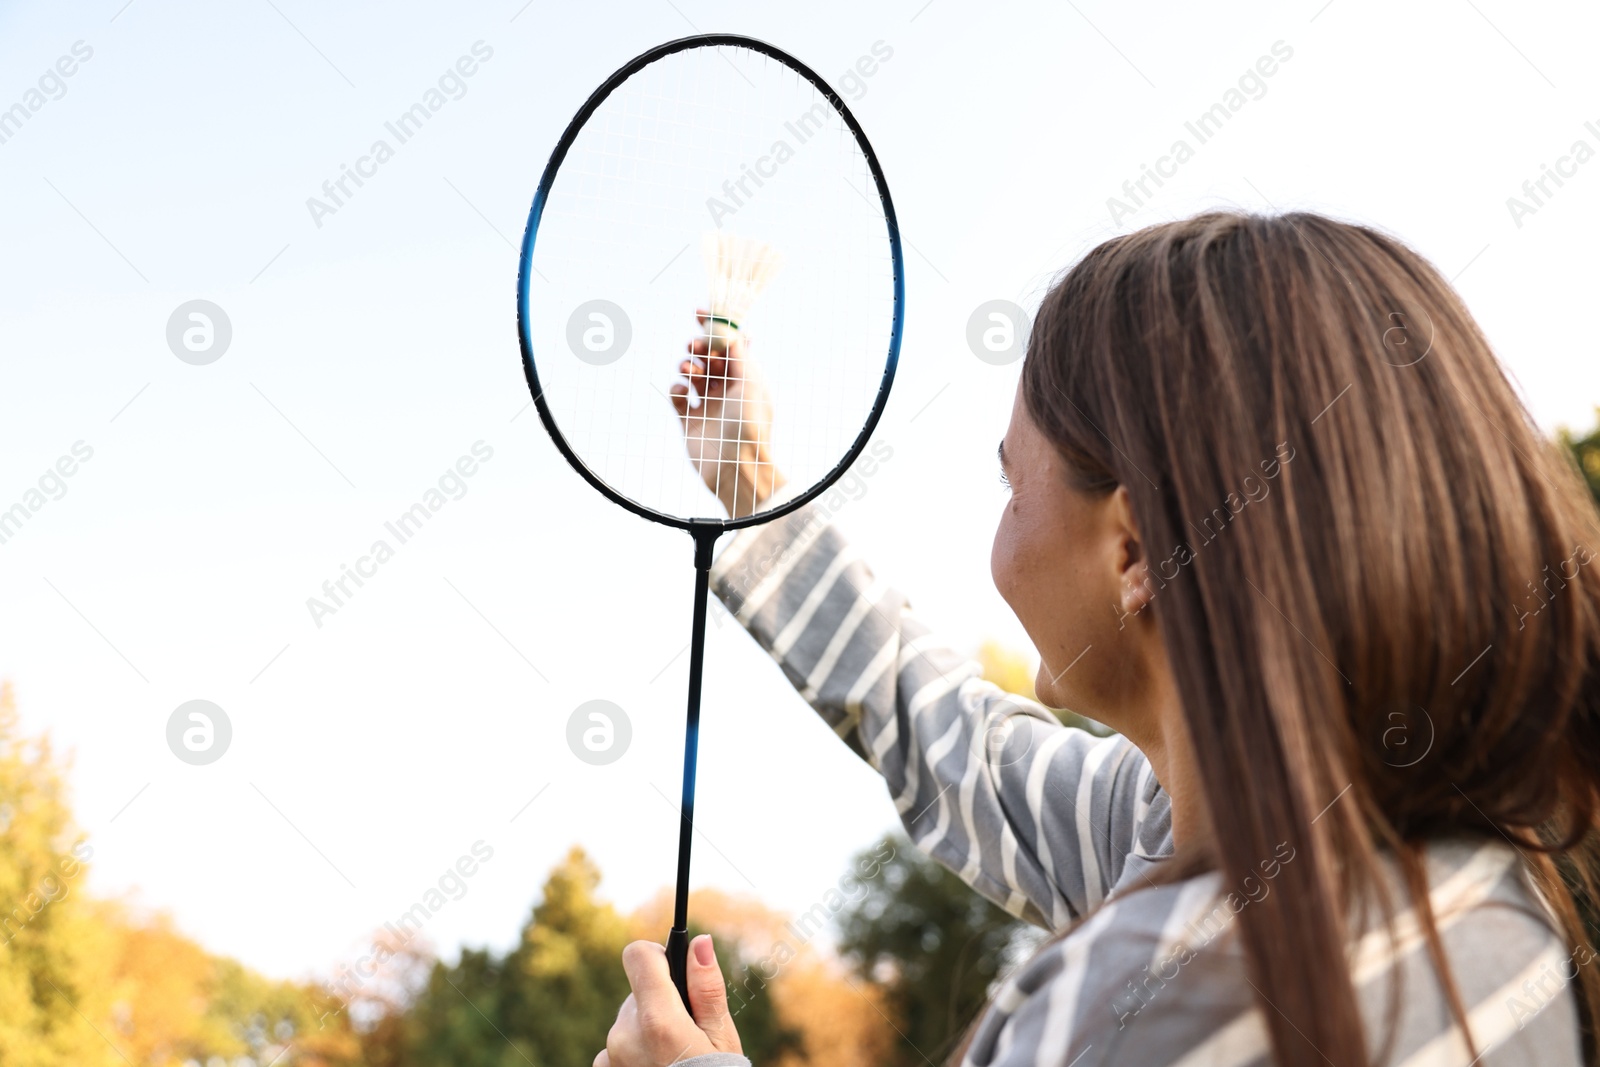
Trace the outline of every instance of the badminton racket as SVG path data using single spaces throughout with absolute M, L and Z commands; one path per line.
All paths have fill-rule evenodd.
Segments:
M 674 916 L 666 947 L 673 980 L 686 1004 L 687 915 L 709 576 L 717 537 L 794 512 L 828 489 L 864 449 L 887 401 L 898 357 L 904 308 L 902 245 L 888 188 L 872 146 L 843 100 L 819 74 L 778 48 L 747 37 L 714 33 L 672 41 L 641 54 L 610 76 L 582 105 L 557 142 L 535 193 L 522 244 L 518 286 L 519 334 L 526 378 L 544 427 L 562 456 L 595 490 L 635 515 L 690 533 L 695 571 Z M 686 336 L 692 334 L 689 374 L 682 374 Z

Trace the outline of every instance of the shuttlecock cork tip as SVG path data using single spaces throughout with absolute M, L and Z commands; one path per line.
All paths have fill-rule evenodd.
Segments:
M 772 246 L 753 238 L 722 231 L 708 231 L 702 237 L 702 250 L 710 289 L 709 308 L 712 317 L 738 329 L 745 323 L 752 307 L 782 265 L 782 255 Z

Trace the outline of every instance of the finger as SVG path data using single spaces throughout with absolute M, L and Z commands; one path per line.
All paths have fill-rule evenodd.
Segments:
M 640 1026 L 637 1017 L 637 1005 L 634 997 L 631 993 L 620 1006 L 617 1016 L 607 1034 L 605 1055 L 609 1064 L 609 1051 L 616 1050 L 623 1062 L 630 1062 L 631 1057 L 627 1054 L 641 1044 Z
M 728 391 L 739 379 L 739 365 L 724 352 L 714 349 L 704 357 L 697 377 L 691 377 L 698 391 L 713 396 L 719 396 Z
M 665 1018 L 674 1006 L 679 1013 L 683 1011 L 682 1001 L 671 979 L 664 946 L 651 941 L 635 941 L 625 947 L 622 954 L 623 966 L 633 992 L 640 1018 Z
M 690 943 L 687 965 L 687 986 L 695 1022 L 720 1052 L 738 1051 L 740 1047 L 737 1034 L 728 1007 L 726 987 L 715 953 L 711 934 L 702 934 Z
M 737 362 L 744 358 L 748 339 L 741 333 L 735 334 L 731 337 L 724 333 L 715 335 L 703 334 L 686 343 L 686 350 L 697 356 L 708 356 L 730 359 Z
M 610 1067 L 610 1063 L 609 1052 L 603 1048 L 594 1059 L 592 1067 Z
M 714 378 L 726 379 L 735 365 L 736 361 L 727 350 L 714 350 L 707 356 L 707 373 Z
M 745 340 L 741 337 L 735 337 L 732 341 L 714 348 L 712 358 L 717 364 L 717 374 L 731 380 L 739 380 L 745 377 L 746 360 L 745 355 Z
M 710 384 L 708 380 L 707 369 L 703 362 L 695 360 L 686 360 L 679 364 L 679 372 L 683 377 L 687 385 L 696 396 L 691 402 L 691 407 L 699 407 L 699 401 L 705 397 Z
M 689 385 L 680 383 L 670 386 L 669 391 L 670 399 L 676 413 L 681 417 L 688 417 L 690 401 L 689 396 Z
M 690 341 L 687 345 L 687 350 L 697 357 L 720 359 L 726 358 L 729 350 L 729 346 L 725 338 L 717 337 L 710 337 L 702 335 Z

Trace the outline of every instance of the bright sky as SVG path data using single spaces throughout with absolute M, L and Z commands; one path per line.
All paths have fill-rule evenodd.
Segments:
M 0 7 L 0 106 L 39 104 L 0 147 L 0 509 L 61 486 L 0 549 L 0 675 L 15 683 L 25 726 L 72 752 L 75 809 L 94 849 L 91 888 L 166 909 L 207 946 L 284 977 L 326 970 L 369 930 L 403 912 L 480 839 L 494 854 L 426 930 L 441 950 L 513 938 L 547 870 L 575 842 L 598 858 L 610 897 L 630 907 L 672 880 L 691 573 L 690 539 L 621 513 L 566 468 L 527 405 L 515 334 L 516 245 L 546 156 L 574 110 L 605 75 L 648 46 L 701 29 L 770 39 L 835 80 L 880 41 L 893 50 L 851 104 L 879 151 L 908 241 L 906 334 L 899 379 L 878 436 L 894 453 L 838 519 L 882 572 L 960 647 L 1025 640 L 988 582 L 988 543 L 1002 497 L 993 459 L 1018 369 L 979 361 L 964 340 L 969 314 L 994 298 L 1034 307 L 1051 275 L 1110 234 L 1217 205 L 1317 208 L 1382 226 L 1413 243 L 1454 278 L 1545 427 L 1588 425 L 1600 395 L 1593 308 L 1600 160 L 1561 162 L 1580 140 L 1600 150 L 1599 17 L 1578 2 L 1537 9 L 1500 0 L 1416 2 L 974 4 L 951 0 L 775 5 L 678 0 L 308 4 L 305 0 L 92 0 Z M 893 821 L 883 786 L 815 721 L 766 655 L 726 618 L 710 635 L 695 880 L 802 910 L 833 885 L 850 853 Z M 314 222 L 305 203 L 480 41 L 475 72 L 424 128 L 338 209 Z M 479 443 L 479 459 L 455 498 L 318 629 L 305 605 Z M 608 767 L 580 763 L 564 743 L 568 715 L 589 699 L 613 700 L 631 716 L 632 749 Z M 174 309 L 196 298 L 220 305 L 233 327 L 229 349 L 207 366 L 179 361 L 165 340 Z M 225 709 L 233 740 L 217 762 L 191 767 L 167 748 L 168 718 L 197 698 Z M 1275 51 L 1280 59 L 1224 128 L 1202 145 L 1184 129 Z M 1184 137 L 1195 151 L 1132 215 L 1114 220 L 1107 204 Z M 1569 174 L 1518 221 L 1506 205 L 1547 164 Z M 93 456 L 46 477 L 79 441 Z

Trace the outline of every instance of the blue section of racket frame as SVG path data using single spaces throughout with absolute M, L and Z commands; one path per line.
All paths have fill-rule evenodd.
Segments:
M 689 531 L 695 543 L 695 578 L 678 856 L 673 924 L 666 945 L 670 973 L 686 1007 L 692 1012 L 687 985 L 687 904 L 694 821 L 694 809 L 709 574 L 715 542 L 722 533 L 771 521 L 798 510 L 827 490 L 851 466 L 865 448 L 883 413 L 897 369 L 904 319 L 904 267 L 900 233 L 889 190 L 876 155 L 860 125 L 843 100 L 815 71 L 780 49 L 757 39 L 735 34 L 703 34 L 676 39 L 642 53 L 617 70 L 585 101 L 558 141 L 545 168 L 531 206 L 520 253 L 517 302 L 519 344 L 529 390 L 546 431 L 569 464 L 608 499 L 642 518 Z M 531 341 L 529 294 L 537 229 L 560 166 L 590 115 L 628 78 L 654 61 L 687 49 L 727 45 L 748 49 L 775 59 L 803 77 L 826 98 L 851 131 L 866 158 L 881 204 L 892 254 L 894 295 L 893 318 L 885 367 L 874 403 L 861 431 L 837 465 L 811 488 L 770 511 L 729 519 L 684 519 L 641 505 L 613 489 L 581 459 L 566 440 L 543 396 Z

